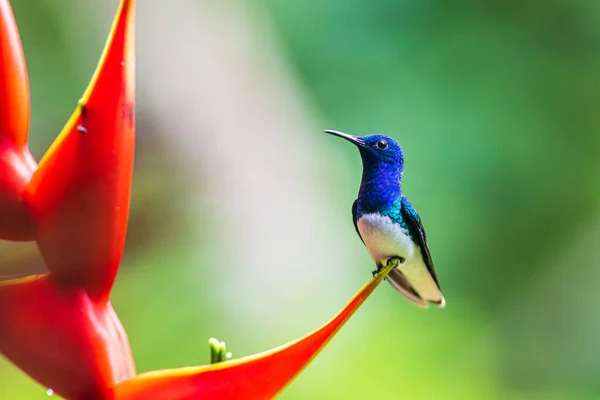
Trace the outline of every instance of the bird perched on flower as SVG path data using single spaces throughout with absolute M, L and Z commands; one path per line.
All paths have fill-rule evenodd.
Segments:
M 445 303 L 434 268 L 424 229 L 420 217 L 406 196 L 402 193 L 401 184 L 404 160 L 402 151 L 398 143 L 392 138 L 378 134 L 358 137 L 337 131 L 327 130 L 325 132 L 342 138 L 356 145 L 362 158 L 363 172 L 358 197 L 353 204 L 352 209 L 353 221 L 357 232 L 377 266 L 375 273 L 390 262 L 399 263 L 389 274 L 386 279 L 395 289 L 412 302 L 423 307 L 435 304 L 443 308 Z

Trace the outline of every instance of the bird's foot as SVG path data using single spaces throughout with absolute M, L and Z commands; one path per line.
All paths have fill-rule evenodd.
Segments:
M 387 266 L 393 266 L 393 268 L 396 268 L 403 263 L 404 263 L 405 259 L 403 257 L 397 256 L 393 256 L 395 257 L 390 257 L 387 261 Z
M 406 260 L 402 257 L 398 256 L 393 256 L 389 258 L 388 258 L 386 262 L 387 267 L 391 266 L 393 268 L 392 269 L 397 267 L 404 263 L 405 261 Z M 374 279 L 375 278 L 383 268 L 383 264 L 377 264 L 377 269 L 372 271 L 372 275 Z M 383 279 L 386 281 L 387 277 Z

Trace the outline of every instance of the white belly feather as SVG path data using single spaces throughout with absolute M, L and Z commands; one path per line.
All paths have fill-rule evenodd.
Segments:
M 378 264 L 385 265 L 390 257 L 402 257 L 406 261 L 397 267 L 423 300 L 439 302 L 442 307 L 445 303 L 440 291 L 423 260 L 421 250 L 410 237 L 407 229 L 392 221 L 389 217 L 376 214 L 364 214 L 357 222 L 358 229 L 367 249 L 374 261 Z
M 394 256 L 400 256 L 406 260 L 405 265 L 416 261 L 422 262 L 421 253 L 409 236 L 408 230 L 403 228 L 398 224 L 393 222 L 389 217 L 376 214 L 365 214 L 357 221 L 358 229 L 368 251 L 376 263 L 384 264 L 387 259 Z

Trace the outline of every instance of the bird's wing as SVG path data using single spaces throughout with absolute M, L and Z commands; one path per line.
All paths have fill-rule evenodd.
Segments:
M 358 228 L 357 221 L 358 223 L 357 212 L 357 200 L 355 200 L 352 206 L 352 211 L 353 223 L 356 231 L 359 237 L 363 243 L 364 245 L 364 241 L 361 236 Z
M 434 268 L 424 229 L 421 220 L 416 211 L 408 199 L 402 194 L 401 203 L 401 214 L 408 227 L 409 232 L 416 244 L 420 247 L 423 260 L 429 272 L 432 276 L 439 289 L 439 283 Z

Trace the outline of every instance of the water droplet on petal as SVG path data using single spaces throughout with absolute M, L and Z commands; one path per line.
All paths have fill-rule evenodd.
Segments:
M 52 396 L 54 395 L 54 391 L 50 388 L 46 391 L 46 393 L 48 396 Z

